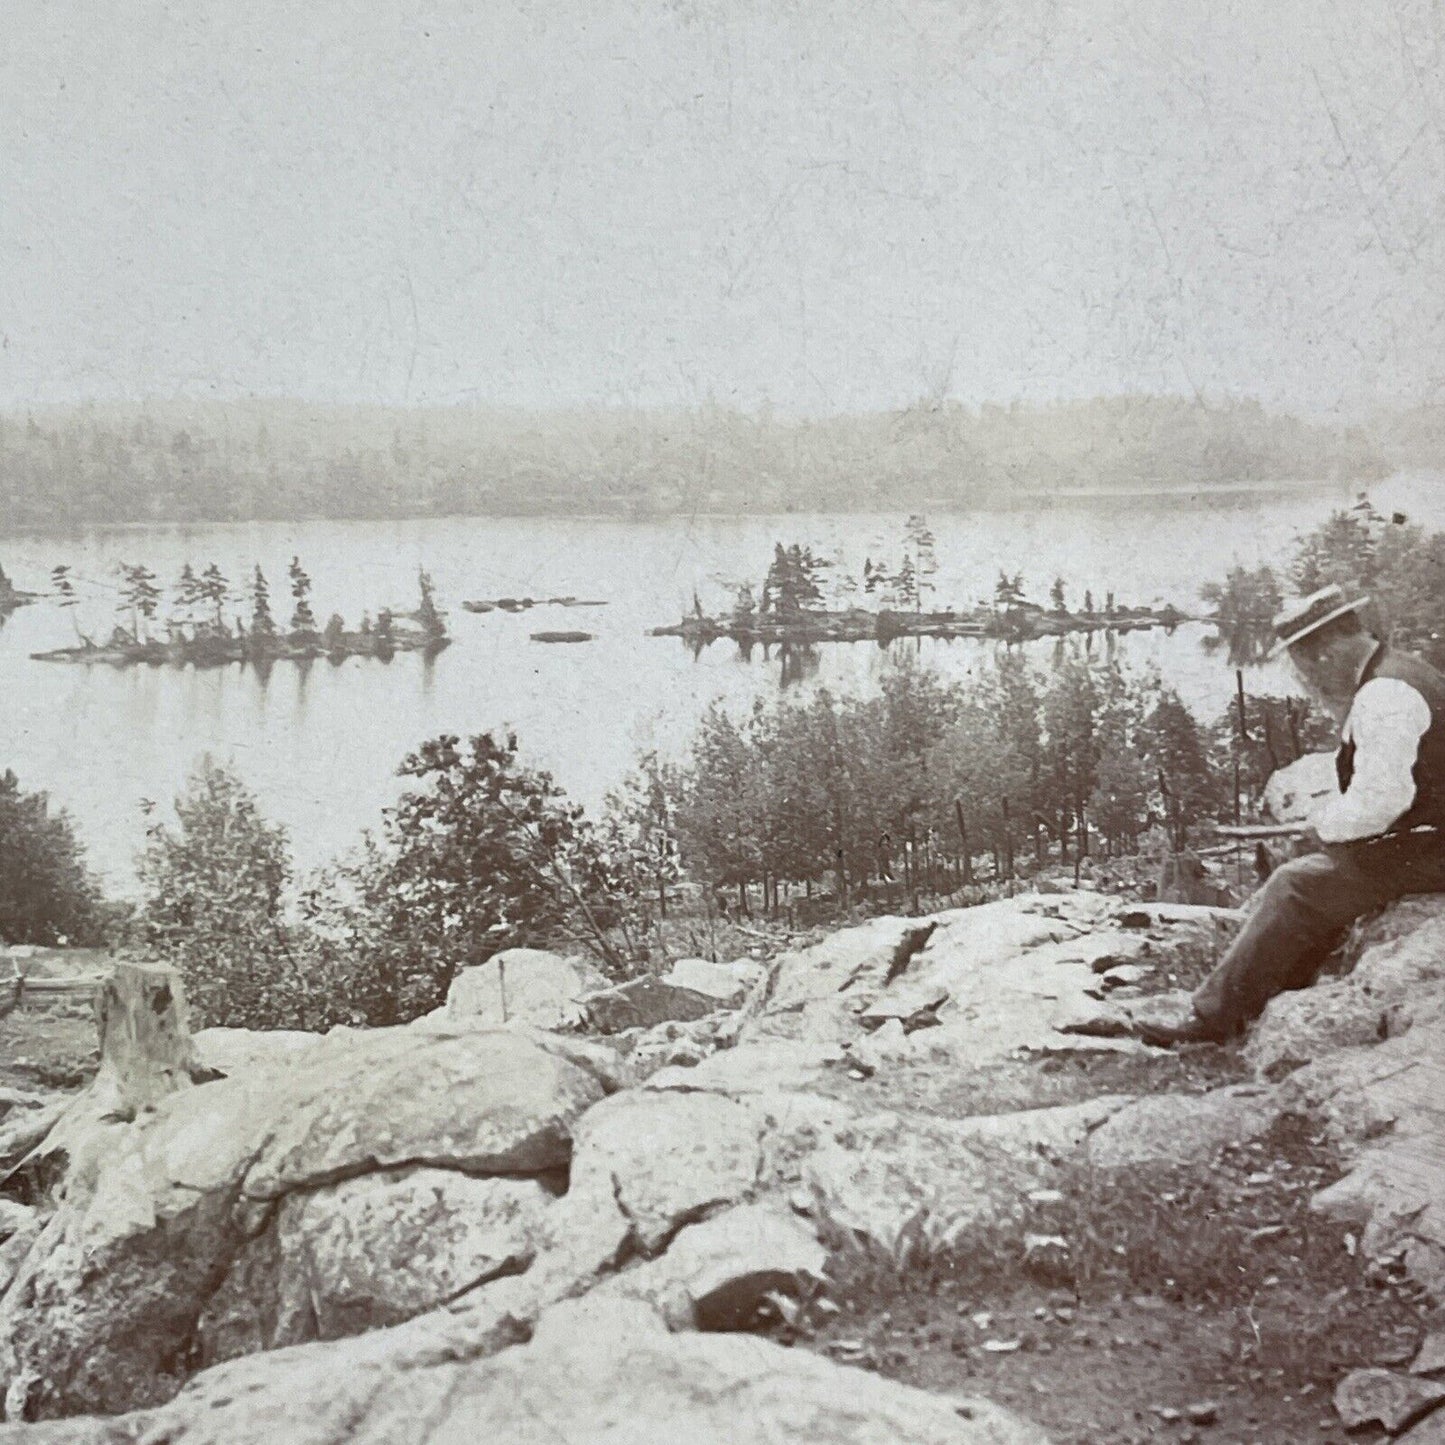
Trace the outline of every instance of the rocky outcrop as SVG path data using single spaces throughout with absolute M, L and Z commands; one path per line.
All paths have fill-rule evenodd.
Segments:
M 695 958 L 686 958 L 675 961 L 663 980 L 667 984 L 701 994 L 714 1000 L 714 1006 L 728 1008 L 741 1004 L 749 991 L 760 982 L 765 972 L 762 965 L 744 960 L 726 966 Z
M 581 1000 L 588 994 L 606 987 L 607 979 L 588 961 L 536 949 L 514 948 L 494 954 L 483 963 L 462 969 L 452 981 L 444 1009 L 447 1020 L 496 1025 L 517 1021 L 545 1029 L 563 1028 L 577 1023 L 582 1017 Z
M 613 1035 L 636 1029 L 646 1029 L 668 1022 L 693 1022 L 707 1017 L 721 1006 L 715 993 L 702 991 L 650 975 L 645 975 L 614 987 L 591 994 L 581 1003 L 582 1014 L 589 1028 L 600 1034 Z
M 433 1170 L 478 1177 L 529 1175 L 551 1182 L 571 1163 L 573 1124 L 605 1091 L 592 1073 L 526 1038 L 498 1030 L 445 1037 L 405 1029 L 341 1037 L 295 1055 L 296 1065 L 254 1070 L 179 1092 L 136 1121 L 98 1124 L 66 1179 L 59 1208 L 32 1244 L 0 1304 L 0 1380 L 29 1379 L 26 1409 L 43 1414 L 122 1409 L 169 1396 L 201 1356 L 226 1353 L 236 1340 L 281 1342 L 358 1322 L 367 1285 L 350 1274 L 356 1256 L 401 1248 L 433 1229 L 439 1257 L 417 1264 L 418 1279 L 397 1279 L 365 1325 L 396 1317 L 411 1299 L 432 1303 L 460 1286 L 472 1264 L 485 1274 L 488 1247 L 515 1259 L 526 1239 L 502 1244 L 485 1238 L 500 1206 L 493 1189 L 479 1216 L 474 1192 L 459 1185 L 426 1201 L 414 1179 L 365 1188 L 347 1181 Z M 249 1335 L 225 1306 L 231 1268 L 250 1286 L 256 1323 Z M 300 1261 L 310 1272 L 283 1284 L 281 1265 Z M 463 1206 L 465 1223 L 446 1215 Z M 378 1232 L 358 1236 L 368 1219 Z
M 144 1416 L 8 1430 L 0 1426 L 0 1445 L 127 1445 L 141 1436 L 173 1445 L 272 1445 L 282 1440 L 313 1445 L 392 1445 L 399 1441 L 587 1441 L 591 1445 L 629 1445 L 638 1441 L 688 1440 L 703 1445 L 770 1445 L 782 1439 L 831 1445 L 1049 1445 L 1043 1433 L 1012 1413 L 979 1399 L 933 1395 L 748 1336 L 671 1332 L 645 1303 L 595 1300 L 555 1308 L 540 1319 L 531 1339 L 486 1360 L 431 1360 L 400 1369 L 368 1340 L 349 1341 L 238 1361 L 201 1375 L 172 1404 Z
M 265 1230 L 242 1247 L 220 1288 L 206 1303 L 196 1326 L 197 1343 L 204 1363 L 316 1339 L 336 1339 L 414 1317 L 501 1277 L 522 1272 L 532 1263 L 544 1213 L 557 1196 L 536 1178 L 477 1177 L 450 1169 L 420 1168 L 364 1175 L 320 1188 L 287 1195 Z
M 896 1255 L 910 1242 L 955 1248 L 1031 1229 L 1039 1199 L 1061 1199 L 1079 1173 L 1211 1165 L 1221 1150 L 1261 1140 L 1291 1110 L 1323 1118 L 1356 1167 L 1318 1202 L 1359 1221 L 1366 1252 L 1407 1252 L 1420 1279 L 1445 1256 L 1438 1065 L 1445 1038 L 1434 967 L 1445 911 L 1410 903 L 1374 932 L 1353 976 L 1318 992 L 1375 1019 L 1371 1032 L 1305 1033 L 1292 1000 L 1276 1000 L 1251 1049 L 1262 1081 L 1194 1094 L 1096 1095 L 1048 1107 L 957 1107 L 973 1080 L 1069 1054 L 1148 1055 L 1135 1039 L 1108 1034 L 1134 990 L 1162 990 L 1213 962 L 1238 922 L 1232 910 L 1119 900 L 1084 892 L 1022 897 L 926 919 L 877 919 L 758 966 L 697 965 L 655 980 L 598 1023 L 622 1028 L 593 1038 L 452 1007 L 404 1029 L 293 1037 L 197 1037 L 198 1055 L 216 1077 L 74 1138 L 60 1194 L 16 1221 L 9 1288 L 0 1243 L 0 1374 L 12 1416 L 134 1411 L 113 1421 L 20 1428 L 16 1441 L 165 1439 L 176 1445 L 261 1441 L 495 1438 L 1041 1441 L 1032 1427 L 987 1405 L 919 1395 L 824 1360 L 727 1333 L 753 1330 L 783 1296 L 827 1288 L 827 1245 L 843 1238 Z M 1105 1035 L 1065 1031 L 1091 1019 Z
M 1397 904 L 1363 929 L 1358 961 L 1348 975 L 1272 1001 L 1255 1030 L 1248 1051 L 1262 1073 L 1283 1078 L 1281 1096 L 1288 1106 L 1321 1117 L 1352 1164 L 1349 1173 L 1314 1200 L 1320 1212 L 1361 1226 L 1361 1246 L 1372 1258 L 1401 1258 L 1410 1274 L 1438 1299 L 1445 1300 L 1445 1096 L 1440 1087 L 1445 1050 L 1445 898 L 1421 898 Z

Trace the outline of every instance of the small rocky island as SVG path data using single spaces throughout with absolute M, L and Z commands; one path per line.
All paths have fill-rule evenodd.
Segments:
M 594 608 L 608 605 L 605 601 L 582 599 L 570 595 L 540 599 L 529 597 L 518 598 L 508 596 L 495 599 L 466 600 L 460 605 L 468 612 L 483 614 L 499 610 L 510 613 L 516 613 L 542 606 L 555 606 L 567 608 Z
M 821 579 L 822 570 L 832 565 L 805 548 L 778 544 L 759 598 L 749 584 L 740 588 L 734 609 L 722 615 L 707 615 L 695 595 L 692 610 L 677 623 L 652 629 L 651 636 L 675 636 L 698 648 L 725 637 L 745 646 L 756 644 L 810 645 L 820 642 L 887 642 L 903 637 L 988 638 L 1017 642 L 1081 632 L 1118 632 L 1175 627 L 1191 618 L 1171 605 L 1157 608 L 1118 606 L 1111 591 L 1100 608 L 1088 592 L 1078 610 L 1067 607 L 1063 580 L 1054 582 L 1048 608 L 1027 599 L 1021 575 L 999 574 L 992 603 L 965 609 L 924 608 L 925 594 L 931 590 L 931 536 L 923 531 L 928 543 L 905 555 L 897 572 L 865 562 L 864 590 L 879 597 L 875 606 L 826 604 Z
M 596 634 L 580 630 L 544 630 L 530 634 L 530 640 L 543 643 L 558 644 L 584 643 L 595 640 Z
M 103 642 L 85 635 L 76 624 L 78 645 L 34 653 L 33 660 L 119 666 L 164 665 L 218 666 L 233 663 L 267 666 L 276 660 L 306 661 L 323 658 L 337 663 L 353 655 L 388 660 L 398 652 L 436 653 L 451 643 L 444 614 L 436 604 L 432 579 L 424 569 L 418 575 L 420 598 L 416 610 L 402 614 L 385 607 L 352 629 L 337 612 L 321 627 L 310 602 L 311 580 L 295 557 L 288 570 L 294 611 L 288 628 L 281 627 L 273 612 L 268 581 L 259 565 L 254 568 L 245 596 L 250 605 L 249 621 L 226 612 L 237 596 L 214 563 L 198 573 L 189 563 L 183 568 L 168 615 L 159 617 L 163 593 L 146 567 L 122 565 L 119 611 L 122 618 Z M 53 569 L 54 592 L 62 607 L 73 608 L 78 603 L 68 567 Z
M 0 566 L 0 623 L 12 612 L 36 600 L 35 594 L 17 589 L 3 568 Z

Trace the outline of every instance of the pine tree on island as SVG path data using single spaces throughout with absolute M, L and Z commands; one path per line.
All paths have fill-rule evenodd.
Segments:
M 443 614 L 436 605 L 432 578 L 424 568 L 418 571 L 420 603 L 415 616 L 429 645 L 439 644 L 447 639 L 448 633 Z
M 226 635 L 228 631 L 224 620 L 223 609 L 230 595 L 230 584 L 220 570 L 216 563 L 212 562 L 204 569 L 199 582 L 199 598 L 214 610 L 213 624 L 218 635 Z
M 312 584 L 310 577 L 303 569 L 297 556 L 293 556 L 288 569 L 294 606 L 291 628 L 293 636 L 304 643 L 317 641 L 317 625 L 309 600 Z

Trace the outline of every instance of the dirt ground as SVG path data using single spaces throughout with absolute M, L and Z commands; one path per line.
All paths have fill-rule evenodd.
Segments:
M 96 1066 L 97 1033 L 93 1005 L 87 1001 L 70 1000 L 53 1003 L 27 1002 L 0 1020 L 0 1085 L 29 1090 L 44 1088 L 78 1088 L 90 1078 Z
M 815 1085 L 819 1092 L 843 1099 L 861 1111 L 907 1108 L 953 1119 L 1077 1103 L 1107 1095 L 1142 1095 L 1167 1092 L 1198 1093 L 1253 1077 L 1236 1048 L 1210 1048 L 1136 1054 L 1077 1051 L 1046 1055 L 1025 1054 L 972 1070 L 943 1069 L 927 1061 L 890 1061 L 885 1073 L 860 1080 L 853 1060 L 841 1061 L 835 1072 Z
M 1359 1260 L 1350 1232 L 1308 1212 L 1308 1198 L 1340 1172 L 1330 1148 L 1301 1122 L 1290 1121 L 1267 1140 L 1227 1152 L 1213 1172 L 1157 1170 L 1102 1182 L 1082 1179 L 1026 1227 L 1068 1240 L 1067 1257 L 1031 1266 L 1005 1241 L 974 1240 L 953 1256 L 899 1259 L 850 1248 L 835 1250 L 831 1288 L 783 1338 L 928 1390 L 980 1394 L 1035 1418 L 1060 1445 L 1138 1445 L 1151 1441 L 1216 1442 L 1220 1445 L 1287 1445 L 1384 1439 L 1383 1432 L 1344 1432 L 1330 1400 L 1339 1377 L 1358 1366 L 1407 1363 L 1424 1334 L 1442 1322 L 1411 1284 Z

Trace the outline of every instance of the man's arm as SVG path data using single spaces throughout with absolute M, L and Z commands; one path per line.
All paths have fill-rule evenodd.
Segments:
M 1321 841 L 1328 844 L 1357 841 L 1381 835 L 1409 809 L 1415 800 L 1414 770 L 1421 738 L 1430 726 L 1431 714 L 1428 703 L 1418 691 L 1398 679 L 1372 679 L 1355 695 L 1346 730 L 1355 747 L 1353 774 L 1347 791 L 1325 802 L 1311 820 Z

